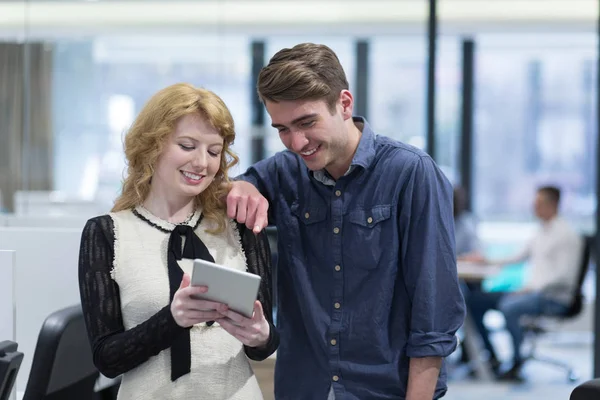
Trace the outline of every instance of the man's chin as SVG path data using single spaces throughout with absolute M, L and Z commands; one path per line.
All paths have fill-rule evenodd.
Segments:
M 326 165 L 324 163 L 316 161 L 311 161 L 303 160 L 305 164 L 309 170 L 314 171 L 322 170 L 324 169 Z

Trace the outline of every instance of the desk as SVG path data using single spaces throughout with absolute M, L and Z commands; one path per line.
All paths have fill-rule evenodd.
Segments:
M 464 324 L 465 336 L 469 338 L 464 344 L 464 351 L 466 351 L 473 368 L 479 379 L 486 381 L 493 381 L 493 374 L 490 369 L 488 363 L 483 361 L 480 357 L 481 351 L 483 347 L 479 334 L 476 328 L 468 307 Z M 457 270 L 459 279 L 469 282 L 479 282 L 500 272 L 501 268 L 497 266 L 492 266 L 468 262 L 457 262 Z
M 459 279 L 471 282 L 480 282 L 489 277 L 493 276 L 497 274 L 501 271 L 501 267 L 474 263 L 470 262 L 460 262 L 460 260 L 457 264 L 457 270 Z

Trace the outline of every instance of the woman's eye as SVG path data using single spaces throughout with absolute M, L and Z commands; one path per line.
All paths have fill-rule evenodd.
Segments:
M 180 148 L 181 148 L 186 151 L 190 151 L 194 149 L 194 147 L 192 146 L 188 146 L 181 144 L 179 144 Z

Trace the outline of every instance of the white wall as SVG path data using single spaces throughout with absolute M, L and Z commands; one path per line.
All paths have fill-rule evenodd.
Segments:
M 8 251 L 0 250 L 0 280 L 1 284 L 0 289 L 0 341 L 8 340 L 15 341 L 15 289 L 14 281 L 16 256 L 14 251 Z
M 22 215 L 6 214 L 4 215 L 0 215 L 0 226 L 9 227 L 50 228 L 60 228 L 77 229 L 81 232 L 83 229 L 88 218 L 83 216 L 69 216 L 55 217 L 31 215 Z
M 12 251 L 6 251 L 0 250 L 0 337 L 0 341 L 8 340 L 15 341 L 16 325 L 15 290 L 16 252 Z M 9 399 L 14 400 L 16 397 L 16 387 L 14 387 Z
M 16 340 L 25 356 L 16 383 L 17 391 L 24 391 L 26 385 L 39 332 L 45 318 L 54 311 L 80 303 L 78 283 L 78 256 L 81 233 L 81 229 L 10 228 L 0 228 L 0 249 L 16 250 L 16 268 L 15 285 L 17 318 L 16 323 Z

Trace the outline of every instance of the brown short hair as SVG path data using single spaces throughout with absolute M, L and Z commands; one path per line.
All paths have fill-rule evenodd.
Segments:
M 217 223 L 216 233 L 224 229 L 226 216 L 221 199 L 225 192 L 220 183 L 228 183 L 228 170 L 237 163 L 238 159 L 231 149 L 235 136 L 234 122 L 231 113 L 221 98 L 211 91 L 182 83 L 164 88 L 150 98 L 137 117 L 125 137 L 124 149 L 128 167 L 127 176 L 123 183 L 121 195 L 116 199 L 112 212 L 133 208 L 143 203 L 150 191 L 151 180 L 157 160 L 161 154 L 164 146 L 175 129 L 178 121 L 185 115 L 199 115 L 215 129 L 224 140 L 224 145 L 219 169 L 214 180 L 195 200 L 196 205 L 202 205 L 204 217 Z
M 258 77 L 257 90 L 262 101 L 268 100 L 273 102 L 301 100 L 325 100 L 330 110 L 333 111 L 341 91 L 349 88 L 347 78 L 336 54 L 328 46 L 310 43 L 303 43 L 290 48 L 282 49 L 271 58 L 268 65 L 262 69 Z
M 561 195 L 561 191 L 559 187 L 549 185 L 547 186 L 542 186 L 538 188 L 538 193 L 545 195 L 548 200 L 554 204 L 558 206 L 560 202 Z

